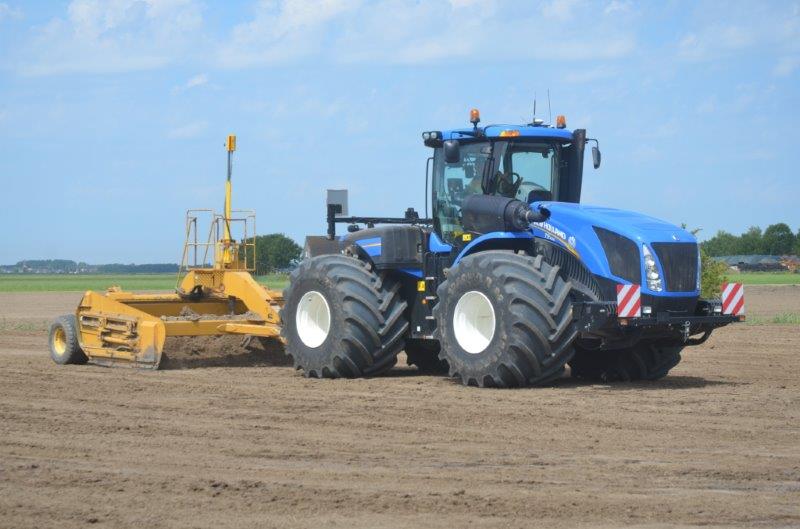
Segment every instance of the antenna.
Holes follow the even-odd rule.
[[[535,123],[536,117],[536,91],[534,94],[534,99],[533,116],[532,123]]]
[[[548,87],[547,91],[548,103],[548,115],[549,113],[548,123],[552,123],[552,117],[550,101],[550,91]]]

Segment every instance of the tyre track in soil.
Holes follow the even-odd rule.
[[[576,384],[565,378],[548,388],[501,391],[464,388],[444,378],[420,376],[412,369],[397,366],[388,376],[361,380],[306,380],[284,364],[274,348],[242,350],[233,337],[206,342],[218,352],[203,358],[190,345],[169,343],[188,354],[187,368],[152,372],[85,366],[56,366],[47,358],[44,332],[30,330],[55,315],[72,310],[80,294],[0,295],[0,316],[6,325],[0,334],[0,527],[219,527],[508,527],[731,526],[751,527],[800,526],[800,326],[736,326],[717,331],[705,345],[687,350],[682,363],[660,382],[636,384]],[[748,311],[754,313],[800,311],[800,289],[793,287],[748,288]]]

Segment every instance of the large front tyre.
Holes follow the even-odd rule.
[[[464,384],[485,387],[514,387],[546,384],[559,377],[573,354],[572,344],[578,333],[572,317],[571,302],[572,285],[559,274],[559,268],[548,263],[540,256],[533,257],[502,251],[486,251],[466,257],[452,270],[437,291],[439,300],[434,310],[437,325],[436,336],[442,346],[440,357],[448,362],[451,376],[459,378]]]
[[[293,360],[295,368],[303,371],[306,377],[328,378],[371,376],[390,369],[396,362],[396,356],[403,349],[408,323],[404,316],[407,304],[400,296],[400,285],[376,274],[370,265],[352,257],[335,254],[305,259],[290,277],[290,284],[284,294],[285,302],[281,313],[282,335],[286,341],[286,352]]]

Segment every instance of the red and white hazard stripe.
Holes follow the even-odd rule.
[[[722,310],[723,314],[737,316],[745,314],[743,285],[739,283],[724,283],[722,286],[722,293],[721,297],[722,301]]]
[[[617,285],[617,316],[627,318],[641,316],[641,290],[640,285],[630,284],[628,285]]]

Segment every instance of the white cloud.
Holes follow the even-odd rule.
[[[800,56],[784,56],[779,59],[773,70],[773,74],[779,77],[785,77],[791,75],[800,65]]]
[[[748,50],[761,49],[770,54],[797,55],[800,51],[800,16],[797,5],[791,7],[767,3],[732,3],[721,9],[716,4],[698,3],[690,16],[694,29],[684,33],[677,41],[677,53],[679,58],[694,62],[704,62],[734,56]],[[790,67],[790,63],[784,63],[782,68],[780,63],[776,75]]]
[[[208,82],[208,78],[207,74],[199,74],[189,79],[185,85],[185,89],[189,89],[207,84]]]
[[[11,6],[7,3],[3,2],[0,2],[0,22],[6,19],[17,20],[21,19],[23,16],[22,10],[20,8]]]
[[[187,80],[183,85],[177,86],[172,89],[172,93],[176,94],[190,90],[208,84],[209,79],[207,74],[203,73],[194,76]]]
[[[208,128],[208,122],[199,120],[198,121],[194,121],[181,126],[176,127],[168,131],[167,137],[171,139],[189,139],[201,136]]]
[[[618,69],[604,65],[600,65],[598,66],[582,68],[571,70],[564,75],[564,82],[571,84],[578,84],[591,83],[600,80],[609,78],[619,74]]]
[[[470,7],[479,3],[480,2],[484,2],[488,0],[449,0],[450,5],[455,9]]]
[[[633,3],[629,0],[611,0],[604,9],[604,14],[609,15],[616,13],[625,13],[630,11]]]
[[[235,26],[228,43],[224,45],[219,53],[219,60],[224,66],[235,67],[243,67],[255,64],[270,64],[287,62],[318,50],[321,46],[326,24],[358,6],[358,0],[324,0],[314,3],[303,0],[285,0],[281,1],[261,0],[255,9],[255,16],[251,21]]]
[[[578,0],[552,0],[542,5],[541,12],[543,16],[561,21],[567,21],[573,18],[573,13],[578,5]]]
[[[696,109],[697,113],[702,114],[713,114],[717,109],[717,100],[716,96],[711,96],[706,98],[698,104]]]
[[[202,25],[202,19],[199,6],[192,0],[74,0],[68,5],[66,17],[53,18],[43,26],[34,29],[33,37],[26,47],[22,48],[18,69],[23,73],[31,75],[45,75],[67,73],[105,73],[160,68],[178,59],[195,43]]]
[[[685,59],[695,61],[702,61],[716,58],[722,55],[749,47],[756,42],[756,38],[750,29],[737,26],[712,25],[700,33],[691,33],[684,36],[679,43],[679,55]]]
[[[438,63],[447,60],[576,60],[616,58],[630,54],[635,46],[635,37],[630,27],[616,17],[600,20],[577,0],[558,0],[541,5],[505,0],[433,0],[422,2],[395,0],[380,0],[364,5],[360,0],[329,0],[311,8],[308,3],[298,0],[259,2],[252,20],[236,26],[217,57],[222,66],[236,68],[294,62],[309,58],[337,63],[374,62],[384,64],[411,64]],[[536,35],[536,42],[558,42],[557,46],[531,45],[531,35]]]
[[[628,0],[612,0],[605,8],[615,16],[597,17],[596,10],[582,0],[556,0],[541,4],[502,0],[375,0],[369,3],[364,0],[261,0],[254,5],[251,19],[234,26],[218,44],[205,37],[200,0],[72,0],[65,13],[32,30],[31,36],[9,60],[21,74],[46,75],[69,73],[109,73],[162,68],[171,64],[202,64],[207,67],[246,68],[306,61],[341,63],[428,64],[449,61],[516,61],[523,60],[568,61],[614,59],[631,55],[637,42],[631,24],[627,23]],[[532,34],[537,42],[558,42],[557,46],[531,45]],[[192,88],[189,84],[172,89],[175,93]]]
[[[634,148],[631,153],[632,158],[634,161],[643,163],[656,161],[663,158],[663,152],[651,145],[647,144],[643,144]]]

